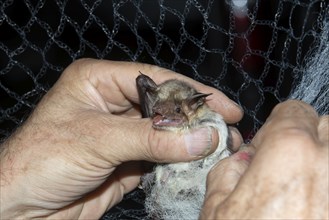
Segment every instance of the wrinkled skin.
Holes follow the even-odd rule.
[[[0,157],[1,167],[1,189],[0,214],[2,219],[22,219],[37,218],[62,219],[99,219],[103,213],[121,200],[124,194],[134,189],[139,183],[143,170],[141,161],[145,160],[155,162],[170,162],[189,161],[199,159],[206,155],[192,155],[188,153],[190,148],[205,149],[209,153],[213,152],[218,144],[218,137],[217,132],[206,128],[193,131],[189,134],[181,135],[170,132],[160,132],[153,129],[151,119],[141,119],[141,114],[137,104],[139,103],[135,80],[140,71],[148,75],[158,83],[174,78],[182,79],[188,82],[200,91],[213,94],[212,100],[208,102],[212,109],[221,113],[227,123],[234,123],[241,119],[242,113],[239,107],[222,93],[217,90],[165,69],[145,64],[124,62],[116,62],[101,60],[84,59],[75,62],[66,69],[59,80],[43,98],[27,121],[7,140],[2,144]],[[236,148],[241,142],[238,133],[235,132]],[[197,142],[194,137],[205,137]]]
[[[264,125],[257,134],[251,143],[229,158],[222,161],[209,173],[207,181],[207,191],[204,206],[200,218],[205,219],[329,219],[329,213],[329,172],[328,167],[329,149],[329,116],[319,117],[312,107],[302,102],[296,101],[288,101],[276,106]]]

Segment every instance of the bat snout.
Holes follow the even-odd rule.
[[[158,114],[153,117],[153,127],[160,129],[164,129],[168,130],[168,128],[182,127],[183,126],[185,121],[181,118],[178,118],[166,117],[160,114]]]

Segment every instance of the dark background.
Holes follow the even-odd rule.
[[[312,47],[319,41],[320,26],[328,10],[328,2],[323,0],[305,1],[255,1],[249,1],[245,14],[239,16],[234,11],[230,1],[195,1],[175,0],[153,1],[149,0],[95,1],[72,0],[68,1],[15,1],[1,1],[0,12],[0,140],[4,140],[19,125],[25,120],[43,95],[49,90],[59,77],[61,73],[70,63],[79,58],[86,57],[105,59],[143,62],[166,67],[222,90],[225,94],[240,104],[245,112],[243,120],[236,125],[247,142],[262,124],[275,104],[286,99],[305,69],[305,57],[312,51]],[[135,196],[134,199],[127,199],[115,209],[119,214],[110,216],[130,218],[124,213],[125,201],[129,200],[128,205],[142,197]],[[130,210],[133,216],[142,216],[142,211]]]
[[[145,62],[169,68],[220,89],[231,98],[240,103],[246,114],[238,126],[246,139],[250,138],[257,128],[262,124],[274,105],[288,96],[292,85],[303,70],[303,59],[316,39],[319,23],[327,2],[323,1],[302,1],[298,4],[288,1],[250,1],[248,5],[248,16],[238,17],[232,13],[232,7],[225,1],[107,1],[72,1],[3,1],[1,8],[0,33],[0,138],[4,138],[27,117],[39,99],[56,81],[65,67],[75,60],[82,57]]]

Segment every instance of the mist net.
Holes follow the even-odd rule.
[[[257,130],[264,122],[274,105],[289,98],[301,99],[311,104],[322,114],[328,114],[329,44],[329,4],[327,0],[210,0],[114,0],[110,1],[100,0],[93,1],[87,0],[27,0],[23,1],[3,0],[0,6],[0,140],[4,140],[19,125],[25,120],[38,101],[56,81],[65,67],[78,58],[87,57],[116,60],[135,61],[158,65],[178,72],[221,90],[229,97],[241,105],[245,113],[244,119],[236,125],[239,129],[246,141],[250,140]],[[122,202],[107,213],[102,219],[140,219],[146,216],[144,209],[144,195],[140,190],[136,190],[126,196]]]

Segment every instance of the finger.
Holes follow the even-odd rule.
[[[329,115],[328,115],[320,117],[320,121],[318,127],[318,132],[320,141],[327,147],[329,147]]]
[[[240,149],[238,152],[227,158],[221,161],[215,166],[211,170],[208,175],[207,182],[207,187],[205,201],[211,205],[218,205],[222,203],[232,192],[234,190],[240,179],[243,175],[248,167],[252,157],[254,155],[255,149],[253,146],[249,145],[249,146],[246,145]],[[204,205],[207,206],[207,204]]]
[[[309,105],[303,102],[294,100],[290,100],[277,105],[273,110],[266,122],[262,127],[257,133],[252,142],[256,146],[270,146],[272,145],[271,141],[274,140],[282,139],[286,137],[310,137],[316,140],[317,136],[318,116],[315,110]]]
[[[136,188],[140,182],[140,178],[143,174],[143,170],[140,161],[131,161],[120,165],[115,169],[114,173],[112,173],[108,179],[98,190],[103,190],[102,194],[106,193],[107,195],[105,199],[107,199],[111,202],[107,202],[104,204],[108,204],[108,207],[111,207],[121,201],[124,195],[129,192]]]
[[[239,150],[240,147],[243,142],[243,140],[242,136],[238,130],[237,128],[229,126],[229,130],[231,135],[231,142],[228,147],[229,147],[231,151],[235,152]]]
[[[101,217],[104,212],[107,211],[116,204],[120,202],[125,194],[133,190],[139,184],[142,173],[141,171],[140,162],[133,161],[123,164],[116,169],[103,184],[89,194],[86,195],[74,203],[63,209],[60,211],[62,212],[69,209],[77,211],[77,218],[79,217],[82,219],[91,219],[90,214],[91,212],[95,216]],[[54,216],[50,219],[66,219],[67,215],[64,216],[59,213]],[[83,203],[83,209],[81,213],[81,207],[80,207]]]
[[[139,101],[135,79],[141,72],[146,75],[148,75],[157,83],[161,83],[169,79],[177,79],[182,80],[192,85],[199,91],[203,93],[213,93],[209,98],[209,105],[215,112],[220,112],[227,123],[235,123],[241,119],[243,115],[242,109],[234,102],[221,92],[213,88],[198,82],[187,77],[166,69],[151,65],[132,62],[121,62],[101,60],[85,59],[76,62],[80,70],[83,69],[85,73],[91,77],[93,83],[97,88],[97,89],[107,101],[119,105],[131,105],[127,100],[123,103],[124,97],[125,98],[134,103],[139,103]]]
[[[218,145],[219,140],[218,133],[216,130],[210,127],[206,127],[184,133],[179,133],[167,131],[160,131],[152,128],[152,121],[149,119],[137,119],[125,118],[111,115],[110,119],[107,114],[100,117],[96,113],[93,120],[87,124],[94,130],[95,139],[100,143],[100,146],[92,148],[97,152],[97,154],[109,159],[115,166],[126,161],[137,160],[144,160],[163,163],[164,162],[178,162],[189,161],[199,159],[213,152]],[[94,119],[98,117],[98,121]]]

